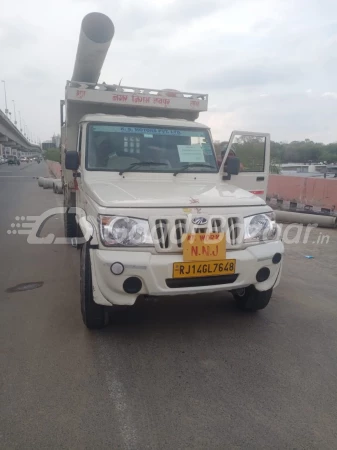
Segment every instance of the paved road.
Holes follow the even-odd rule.
[[[28,245],[25,236],[5,234],[17,216],[36,215],[55,205],[61,197],[37,187],[35,176],[46,174],[45,164],[0,168],[0,238],[1,248],[0,283],[1,392],[0,443],[1,449],[192,449],[337,449],[337,323],[336,266],[337,232],[330,229],[330,243],[320,246],[312,244],[322,230],[314,230],[307,245],[288,245],[283,280],[268,308],[253,317],[234,310],[231,295],[151,301],[118,314],[114,323],[102,331],[89,333],[82,324],[79,311],[78,251],[62,245]],[[30,291],[7,293],[6,289],[27,282],[43,282],[42,287]],[[62,234],[62,218],[55,217],[48,223],[46,231]],[[303,256],[309,253],[316,257],[309,260]]]

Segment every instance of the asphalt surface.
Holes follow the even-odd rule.
[[[0,449],[228,449],[337,449],[337,253],[337,230],[313,230],[308,244],[288,245],[282,282],[275,292],[268,308],[255,315],[238,313],[229,294],[145,301],[133,308],[117,312],[109,327],[101,331],[89,332],[82,324],[79,305],[79,252],[64,245],[28,244],[26,235],[8,234],[12,223],[21,223],[21,217],[35,216],[61,203],[61,197],[38,187],[35,177],[47,173],[45,164],[34,164],[18,167],[0,166],[0,330],[1,348]],[[55,216],[47,223],[45,232],[62,236],[62,217]],[[6,292],[20,283],[42,282],[42,286],[33,290]],[[313,244],[321,232],[331,237],[328,244]]]

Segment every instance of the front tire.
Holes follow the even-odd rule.
[[[104,327],[108,322],[108,315],[104,306],[96,304],[93,299],[92,276],[89,248],[88,244],[84,244],[81,249],[80,266],[80,288],[81,306],[82,320],[88,329],[99,329]]]
[[[273,289],[268,289],[270,290],[259,292],[254,286],[250,286],[246,288],[239,293],[233,292],[233,295],[235,299],[237,307],[241,310],[254,312],[258,310],[264,309],[269,303],[270,299],[272,295]]]

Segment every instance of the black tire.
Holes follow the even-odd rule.
[[[75,214],[67,212],[69,211],[67,210],[68,211],[64,213],[64,229],[65,237],[70,238],[78,237],[77,236],[77,228],[78,228],[75,216]]]
[[[105,307],[101,305],[96,304],[93,299],[92,277],[90,257],[88,245],[85,243],[81,249],[80,266],[80,295],[82,320],[88,329],[100,329],[107,325],[108,321],[108,315]]]
[[[233,295],[235,299],[237,307],[241,310],[254,312],[258,310],[264,309],[269,303],[270,299],[272,295],[273,289],[270,289],[266,291],[261,292],[257,290],[254,286],[250,286],[247,288],[245,288],[241,295],[234,292]]]

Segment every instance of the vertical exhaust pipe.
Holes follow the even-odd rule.
[[[86,15],[82,21],[74,69],[71,81],[74,81],[90,83],[97,83],[99,78],[102,67],[113,37],[114,35],[114,25],[110,18],[101,13],[94,12]]]

